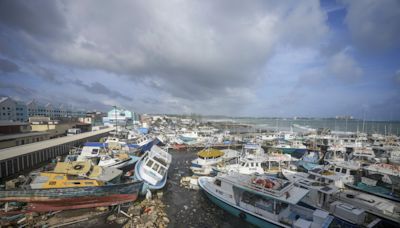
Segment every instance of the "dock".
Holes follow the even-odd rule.
[[[70,149],[89,141],[97,141],[101,138],[106,136],[115,129],[111,127],[110,128],[102,129],[97,131],[89,132],[42,141],[34,143],[17,146],[0,150],[0,179],[10,177],[18,173],[29,170],[36,167],[40,164],[47,162],[59,156],[68,154]]]

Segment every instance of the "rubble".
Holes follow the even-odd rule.
[[[122,227],[127,228],[140,227],[144,228],[161,227],[167,227],[170,221],[166,214],[164,210],[165,206],[161,200],[162,194],[157,193],[157,197],[154,199],[146,199],[139,203],[134,204],[129,208],[127,213],[133,217]]]
[[[180,181],[180,186],[187,189],[199,190],[198,181],[198,176],[184,176],[186,177],[182,177]]]

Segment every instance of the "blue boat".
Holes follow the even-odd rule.
[[[168,169],[172,160],[171,155],[166,151],[157,146],[154,145],[151,149],[144,154],[137,163],[135,167],[134,179],[139,180],[143,180],[144,182],[141,192],[142,195],[146,194],[147,190],[156,190],[161,189],[165,186],[167,179],[168,173]]]
[[[308,190],[294,186],[291,182],[281,179],[267,176],[246,175],[235,173],[221,175],[216,177],[200,177],[198,180],[199,185],[209,199],[223,209],[236,216],[254,225],[261,227],[329,227],[334,218],[328,212],[321,210],[315,210],[297,205],[300,200],[307,195]]]

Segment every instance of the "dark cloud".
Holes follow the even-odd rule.
[[[0,57],[0,72],[6,73],[10,73],[14,72],[19,71],[19,69],[18,65],[6,59],[1,59]]]
[[[240,1],[202,2],[167,3],[156,1],[122,1],[117,4],[106,1],[77,1],[28,3],[22,2],[6,1],[2,7],[10,10],[1,19],[9,28],[26,32],[30,38],[14,34],[20,39],[26,50],[35,50],[33,55],[39,55],[43,59],[71,67],[100,70],[128,76],[133,80],[145,81],[150,76],[164,92],[180,98],[206,100],[213,96],[229,96],[228,91],[233,88],[255,87],[264,77],[262,71],[265,64],[273,53],[276,46],[282,42],[295,45],[312,45],[326,33],[327,29],[324,23],[325,15],[320,9],[317,1],[305,1],[289,4],[272,1],[255,1],[250,4],[241,4]],[[47,38],[49,42],[43,42],[42,36]]]
[[[344,4],[346,5],[347,13],[345,21],[353,38],[355,45],[361,47],[366,50],[388,50],[392,48],[399,48],[400,44],[399,40],[400,34],[400,1],[396,0],[382,0],[378,1],[372,0],[355,1],[347,0],[343,0]]]
[[[64,39],[70,36],[66,32],[67,23],[63,15],[62,4],[58,1],[46,1],[42,0],[36,1],[10,0],[2,0],[0,3],[0,23],[8,27],[22,31],[35,37],[54,39]]]
[[[84,89],[88,92],[96,94],[102,94],[107,96],[111,98],[121,98],[127,101],[131,101],[133,99],[117,91],[114,91],[108,88],[102,84],[98,82],[94,82],[89,85],[84,84],[83,82],[79,80],[76,80],[72,82],[72,83],[83,88]]]
[[[10,83],[5,83],[0,81],[0,89],[3,91],[7,91],[7,90],[15,93],[21,96],[26,97],[34,97],[37,92],[36,90],[31,88],[25,87],[22,85]]]
[[[31,66],[32,70],[35,75],[48,82],[55,84],[61,84],[62,82],[60,75],[58,74],[54,71],[50,69],[43,67],[35,65]]]

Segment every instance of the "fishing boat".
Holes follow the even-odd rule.
[[[103,206],[115,205],[136,200],[139,191],[143,185],[142,181],[120,184],[121,170],[115,168],[95,166],[89,161],[81,162],[58,162],[52,171],[38,172],[33,172],[25,182],[21,188],[0,191],[0,202],[16,202],[27,203],[27,205],[16,210],[9,211],[7,206],[4,210],[0,210],[0,214],[6,214],[34,212],[40,212],[64,210],[96,207]]]
[[[283,154],[271,153],[264,156],[258,156],[244,157],[240,158],[239,162],[232,164],[217,164],[217,166],[212,168],[214,172],[237,172],[243,174],[277,174],[283,167],[287,167],[290,165],[291,157],[289,154]]]
[[[303,142],[298,140],[288,141],[283,141],[279,140],[277,145],[276,145],[271,148],[281,150],[283,153],[288,154],[299,154],[297,153],[303,154],[306,152],[307,148],[303,143]]]
[[[5,209],[0,211],[0,214],[6,215],[33,212],[43,212],[75,209],[99,207],[115,205],[135,201],[143,184],[143,181],[136,181],[129,183],[110,185],[93,186],[94,181],[89,179],[78,180],[70,179],[64,179],[65,175],[61,181],[68,183],[72,183],[72,186],[67,185],[63,187],[56,187],[36,189],[24,189],[0,191],[0,202],[5,202],[6,204],[13,202],[27,203],[26,206],[13,210],[8,210],[6,206]],[[52,180],[47,184],[51,186],[51,181],[58,181],[56,180]],[[76,185],[79,181],[83,185]],[[92,184],[87,183],[92,182]],[[55,185],[60,186],[60,184]]]
[[[204,191],[209,199],[223,209],[236,216],[254,225],[261,227],[328,227],[334,218],[327,212],[322,210],[314,210],[297,205],[300,200],[307,195],[308,190],[294,186],[294,184],[286,180],[264,176],[246,175],[235,173],[225,174],[214,177],[200,177],[198,180],[199,185]]]
[[[144,153],[152,148],[153,145],[157,145],[159,141],[158,140],[157,138],[152,138],[151,136],[147,135],[141,135],[133,140],[131,144],[128,145],[136,148],[142,153]]]
[[[110,167],[102,167],[94,165],[89,161],[76,161],[74,162],[58,162],[54,169],[51,173],[56,173],[68,175],[97,180],[102,182],[109,183],[118,183],[122,174],[122,171],[118,169]],[[36,177],[40,179],[40,175]]]
[[[107,167],[111,167],[121,169],[128,169],[134,165],[139,159],[139,156],[129,155],[130,149],[126,143],[123,144],[118,142],[109,142],[104,143],[96,142],[88,142],[84,144],[80,153],[76,158],[76,161],[83,161],[90,160],[95,164],[99,166]],[[67,159],[71,159],[70,155]]]
[[[285,177],[297,186],[309,190],[309,193],[301,200],[300,205],[321,209],[328,211],[333,215],[348,223],[366,227],[373,227],[374,224],[383,223],[392,223],[399,220],[400,216],[400,207],[394,203],[387,200],[359,192],[347,189],[343,189],[339,190],[332,182],[323,178],[318,178],[310,174],[299,172],[295,172],[288,170],[283,170],[282,172]],[[385,221],[380,221],[382,217]]]
[[[400,202],[400,166],[396,165],[380,163],[365,165],[362,167],[363,173],[362,177],[356,176],[354,183],[347,183],[348,187],[368,193],[372,194],[389,199],[395,201]]]
[[[224,156],[224,152],[220,150],[214,149],[209,147],[202,150],[197,153],[198,157],[191,162],[191,164],[190,168],[193,173],[197,175],[209,175],[212,171],[213,166],[215,166],[219,163],[221,163],[224,161],[223,156]]]
[[[166,183],[168,174],[168,170],[172,159],[171,155],[166,151],[157,146],[153,145],[151,149],[145,153],[137,163],[135,167],[134,179],[141,180],[145,181],[145,182],[141,191],[142,195],[146,193],[147,189],[152,190],[156,190],[160,189],[164,187]]]

